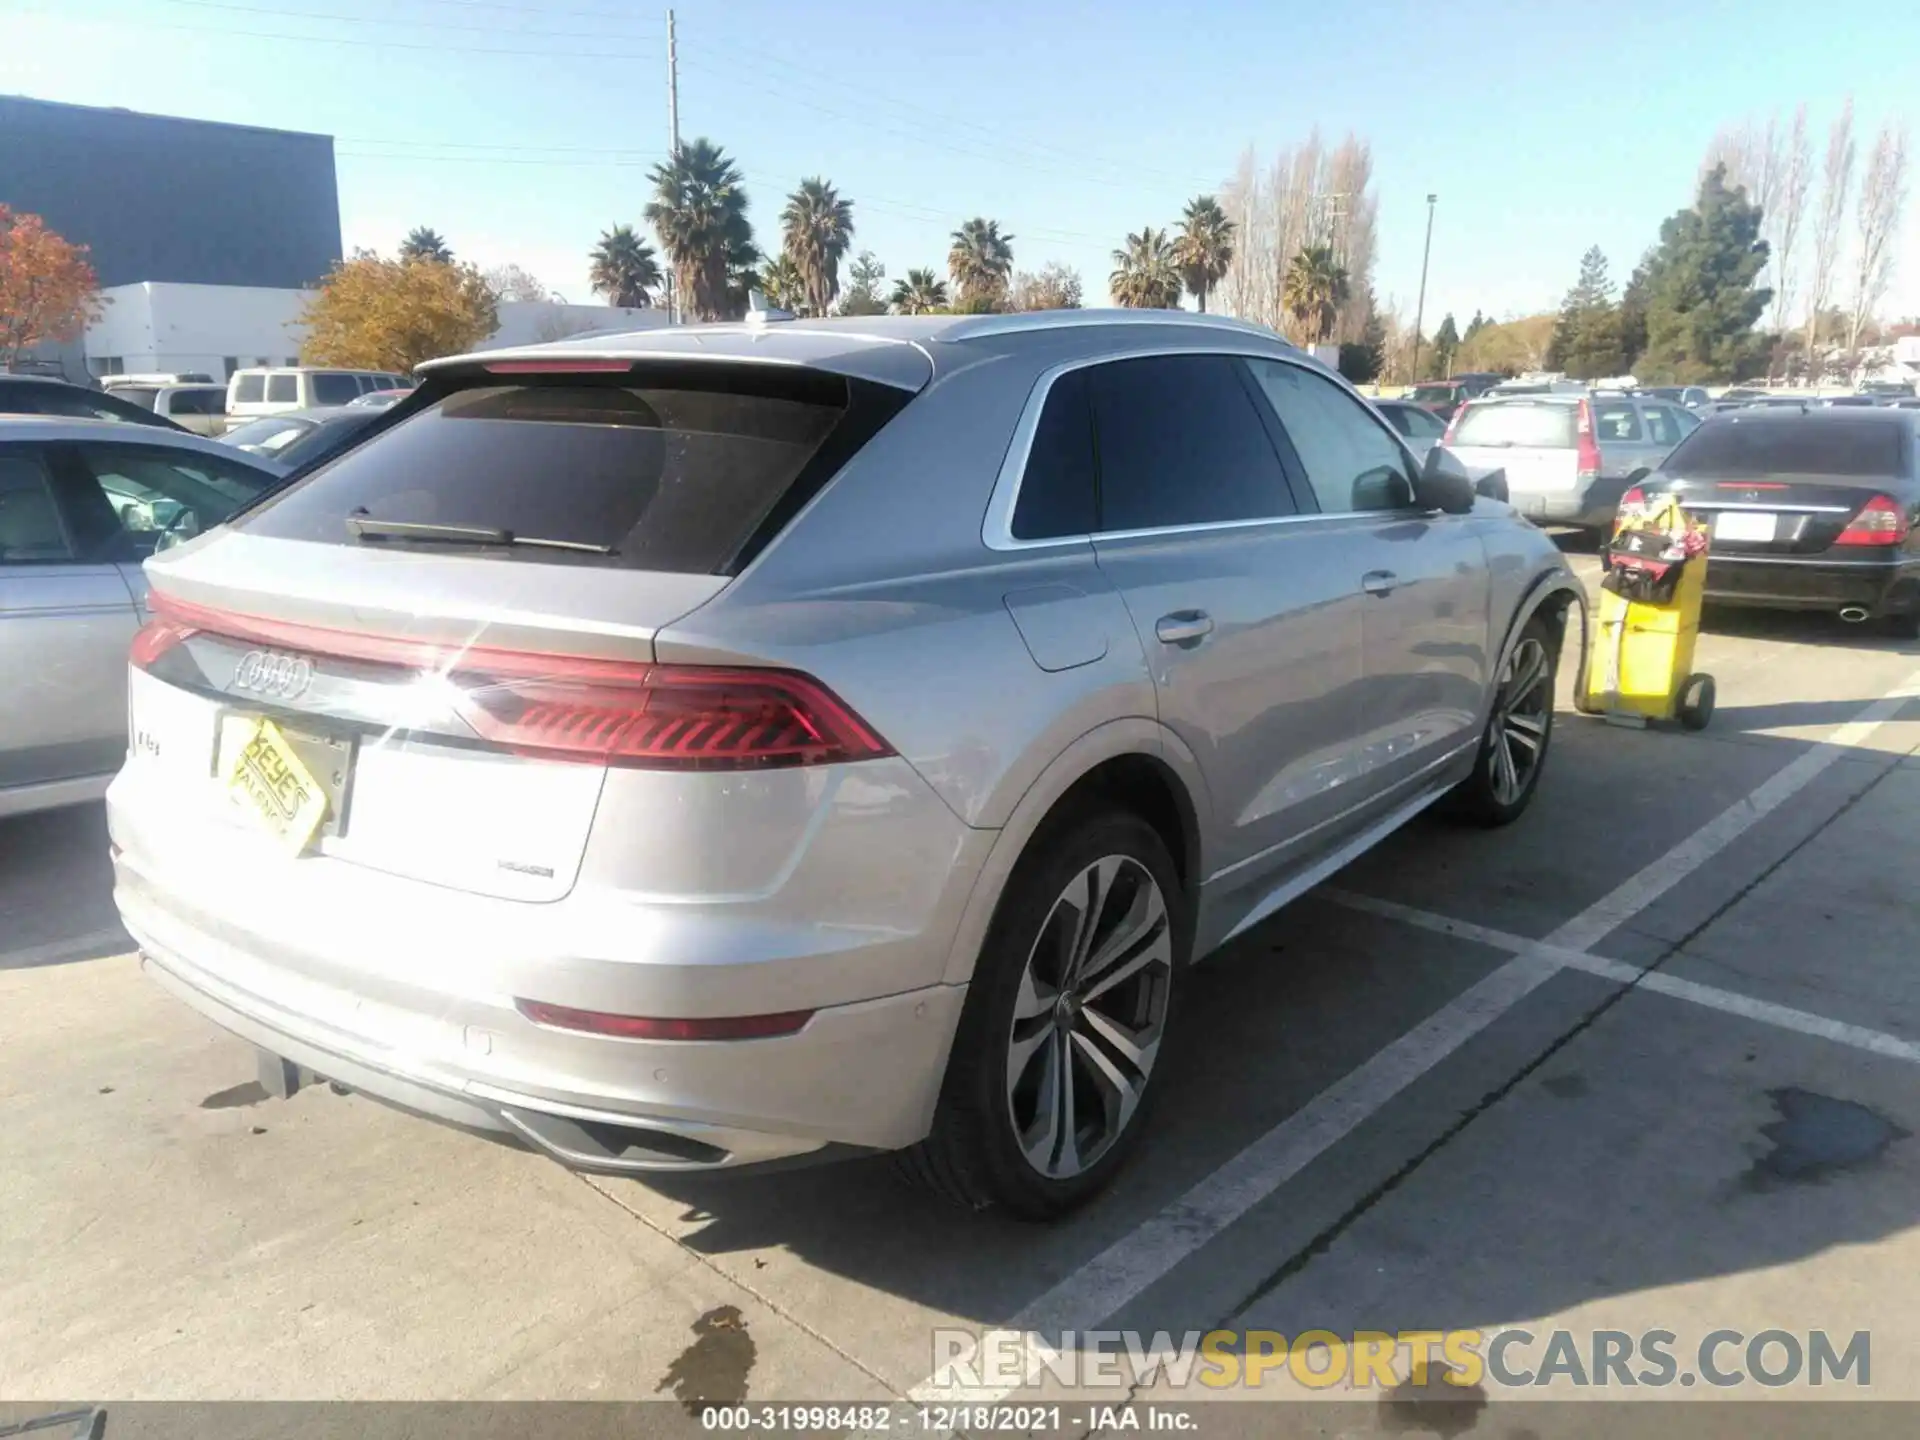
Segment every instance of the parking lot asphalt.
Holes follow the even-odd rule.
[[[1072,1221],[1048,1229],[956,1211],[898,1183],[885,1159],[769,1175],[632,1182],[569,1175],[543,1159],[319,1087],[276,1102],[254,1088],[251,1054],[143,978],[114,922],[98,807],[0,822],[0,1399],[548,1398],[874,1399],[935,1396],[935,1329],[1407,1330],[1676,1331],[1683,1364],[1710,1331],[1871,1332],[1871,1388],[1672,1383],[1642,1395],[1920,1398],[1920,1330],[1910,1278],[1920,1260],[1920,987],[1912,863],[1920,841],[1919,648],[1821,617],[1710,616],[1699,663],[1718,677],[1720,712],[1704,734],[1617,729],[1571,711],[1568,657],[1550,763],[1531,813],[1507,830],[1477,833],[1425,818],[1195,971],[1151,1134],[1113,1191]],[[1406,1433],[1406,1415],[1363,1393],[1351,1433]],[[1165,1372],[1136,1393],[1180,1398]]]

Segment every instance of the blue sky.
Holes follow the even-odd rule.
[[[1318,128],[1331,139],[1353,129],[1373,143],[1380,234],[1376,292],[1411,307],[1419,278],[1426,192],[1440,194],[1426,315],[1519,314],[1551,306],[1573,280],[1581,251],[1597,242],[1622,280],[1665,216],[1688,200],[1702,152],[1720,123],[1806,102],[1817,137],[1850,92],[1867,139],[1882,120],[1911,118],[1920,92],[1920,9],[1904,5],[1812,7],[1783,0],[1593,5],[1301,0],[930,5],[917,0],[683,0],[678,5],[682,136],[710,135],[739,159],[762,235],[775,233],[781,196],[801,175],[824,173],[855,201],[856,248],[873,248],[894,278],[913,265],[943,266],[947,233],[967,215],[995,216],[1013,235],[1020,269],[1059,260],[1079,268],[1095,300],[1125,232],[1172,222],[1186,198],[1219,185],[1249,143],[1264,156]],[[334,134],[345,242],[390,250],[412,224],[432,224],[464,259],[522,263],[570,300],[587,301],[585,252],[608,224],[640,221],[648,167],[667,147],[664,5],[601,0],[0,0],[0,90],[36,97]],[[1888,311],[1920,311],[1920,224],[1906,227]]]

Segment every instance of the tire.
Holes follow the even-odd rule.
[[[1526,623],[1501,676],[1472,773],[1448,795],[1445,810],[1457,820],[1488,828],[1509,824],[1526,811],[1535,791],[1550,748],[1558,657],[1556,632],[1548,617],[1537,614]],[[1530,656],[1538,660],[1538,670],[1528,670],[1522,660]],[[1516,693],[1516,683],[1525,687]]]
[[[975,967],[929,1137],[897,1157],[908,1178],[970,1209],[1000,1208],[1024,1220],[1053,1220],[1084,1204],[1109,1183],[1139,1139],[1157,1090],[1152,1081],[1174,1013],[1174,1002],[1191,944],[1187,901],[1166,846],[1155,830],[1135,814],[1102,802],[1050,821],[1035,835],[1009,881]],[[1100,972],[1058,987],[1059,974],[1076,939],[1073,922],[1090,907],[1097,916],[1083,963],[1095,964],[1129,921],[1139,925],[1135,944],[1122,944]],[[1063,1125],[1057,1078],[1062,1057],[1068,1060],[1071,1127]],[[1139,1042],[1131,1063],[1122,1045]]]
[[[1715,709],[1716,689],[1713,677],[1705,674],[1694,674],[1689,676],[1682,689],[1676,716],[1684,729],[1697,732],[1707,728]]]

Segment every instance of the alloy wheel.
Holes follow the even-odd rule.
[[[1512,805],[1525,795],[1543,758],[1551,715],[1551,672],[1546,647],[1539,639],[1529,636],[1520,641],[1509,660],[1495,704],[1490,730],[1491,758],[1491,788],[1500,805]]]
[[[1025,962],[1015,1003],[1007,1053],[1006,1092],[1017,1143],[1029,1166],[1048,1179],[1069,1180],[1088,1171],[1127,1129],[1143,1097],[1161,1043],[1172,986],[1173,943],[1165,897],[1149,869],[1131,856],[1114,854],[1095,861],[1074,877],[1056,898]]]

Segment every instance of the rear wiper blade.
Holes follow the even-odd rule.
[[[381,520],[358,514],[346,516],[347,531],[357,540],[395,540],[511,547],[546,548],[611,556],[618,553],[614,547],[583,542],[519,535],[505,528],[436,523]]]

